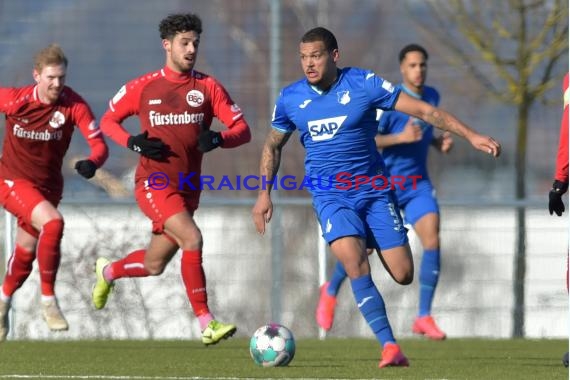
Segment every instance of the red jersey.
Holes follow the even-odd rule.
[[[25,179],[42,188],[61,193],[63,189],[63,177],[61,171],[64,156],[68,149],[76,124],[92,149],[90,158],[99,168],[107,158],[108,151],[102,135],[96,124],[92,111],[86,102],[75,92],[70,88],[65,86],[57,102],[53,104],[45,104],[40,102],[35,84],[20,88],[0,88],[0,111],[6,115],[6,128],[2,153],[0,160],[0,179]]]
[[[199,197],[201,165],[203,153],[198,150],[198,135],[201,128],[209,128],[214,117],[220,120],[228,129],[221,132],[223,140],[222,148],[232,148],[248,142],[251,137],[249,127],[244,118],[241,110],[232,100],[222,85],[212,77],[196,71],[186,74],[177,73],[166,67],[160,70],[143,75],[125,84],[110,101],[108,110],[101,119],[101,127],[103,132],[119,144],[126,147],[130,134],[119,124],[131,115],[138,115],[142,132],[148,131],[148,138],[159,138],[169,148],[164,160],[154,160],[141,156],[135,175],[135,182],[138,184],[147,179],[152,172],[164,172],[170,180],[170,186],[188,195]],[[188,178],[195,190],[186,185],[178,189],[179,173]]]
[[[563,84],[564,100],[564,106],[560,129],[559,145],[557,155],[555,173],[554,179],[566,183],[569,181],[569,152],[568,148],[569,140],[569,109],[568,109],[570,97],[569,80],[569,72],[565,76]]]

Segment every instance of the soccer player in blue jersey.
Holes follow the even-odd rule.
[[[431,315],[431,307],[440,271],[439,222],[439,208],[427,170],[427,159],[430,146],[446,154],[454,144],[450,132],[445,132],[438,137],[434,135],[433,126],[421,120],[398,111],[388,111],[381,114],[375,143],[380,148],[388,170],[391,176],[400,176],[402,185],[394,187],[399,208],[403,211],[406,222],[412,225],[422,244],[423,252],[419,276],[420,288],[419,311],[411,330],[434,340],[443,340],[447,336],[437,325]],[[427,70],[428,53],[421,45],[411,44],[404,47],[399,54],[400,69],[402,76],[401,90],[412,97],[426,102],[437,107],[441,98],[436,89],[425,85]],[[317,324],[327,331],[332,327],[338,291],[346,276],[344,269],[338,261],[330,280],[321,286],[320,297],[316,313]]]
[[[407,95],[371,71],[358,68],[338,68],[337,63],[340,57],[336,38],[328,29],[318,27],[305,32],[300,43],[300,60],[305,77],[281,90],[275,106],[271,129],[264,145],[260,165],[260,174],[269,181],[274,180],[279,167],[282,148],[295,130],[299,131],[300,140],[306,150],[305,163],[306,175],[315,186],[307,186],[312,194],[314,208],[331,251],[346,270],[357,306],[383,348],[379,367],[396,366],[407,366],[408,362],[395,339],[388,320],[384,302],[371,277],[366,246],[373,246],[380,250],[385,268],[398,283],[409,284],[413,278],[413,262],[406,234],[393,193],[383,182],[386,175],[385,167],[374,140],[377,130],[376,109],[396,109],[421,119],[439,128],[453,132],[467,139],[475,148],[494,156],[500,155],[500,144],[490,137],[478,134],[447,112]],[[274,211],[270,195],[271,185],[260,190],[251,214],[257,230],[262,235]],[[326,179],[327,185],[321,186]]]

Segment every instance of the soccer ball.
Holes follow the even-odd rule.
[[[286,327],[276,323],[270,323],[257,329],[250,340],[250,353],[252,358],[257,365],[265,367],[286,366],[292,361],[295,353],[295,341],[292,332]]]

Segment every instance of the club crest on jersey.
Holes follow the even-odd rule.
[[[308,129],[313,141],[323,141],[327,140],[332,139],[341,127],[347,116],[340,116],[336,117],[311,121],[308,122]]]
[[[349,91],[347,90],[348,91],[343,91],[337,92],[337,99],[340,104],[345,105],[349,103],[351,99],[349,95]]]
[[[188,103],[191,107],[197,107],[201,106],[204,101],[204,97],[203,93],[197,90],[192,90],[187,93],[186,98],[186,99]]]
[[[61,112],[57,111],[55,111],[50,120],[49,123],[50,126],[55,129],[60,128],[65,122],[65,117]]]

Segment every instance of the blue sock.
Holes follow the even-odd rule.
[[[393,335],[388,319],[383,299],[372,280],[371,274],[368,274],[351,280],[352,291],[360,311],[363,316],[383,347],[387,343],[395,343],[396,341]]]
[[[419,311],[419,316],[431,315],[431,307],[439,277],[440,265],[440,253],[439,248],[435,250],[424,250],[420,268],[419,280],[420,286]]]
[[[327,293],[332,296],[336,296],[338,294],[340,287],[346,278],[347,274],[342,264],[337,260],[334,271],[330,279],[330,283],[327,289]]]

